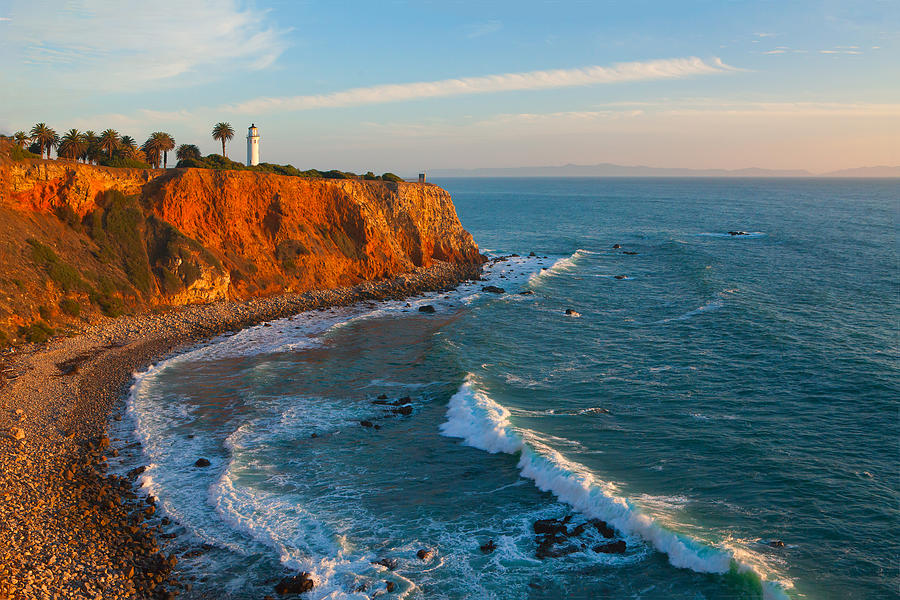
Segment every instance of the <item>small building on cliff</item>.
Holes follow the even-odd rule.
[[[246,166],[255,166],[259,164],[259,144],[260,138],[257,127],[252,123],[248,130],[247,141],[247,157]]]

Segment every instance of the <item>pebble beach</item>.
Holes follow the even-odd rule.
[[[105,320],[70,338],[53,338],[44,345],[21,349],[0,358],[0,594],[0,599],[125,598],[171,598],[188,593],[193,597],[203,597],[203,592],[179,575],[177,555],[167,551],[166,540],[160,537],[155,500],[135,487],[136,474],[122,475],[109,474],[105,461],[119,451],[112,449],[107,427],[121,407],[133,373],[165,357],[220,334],[306,311],[367,301],[398,299],[426,292],[450,289],[462,281],[479,278],[480,266],[439,263],[390,280],[363,283],[355,287],[258,298],[242,302],[227,301]]]

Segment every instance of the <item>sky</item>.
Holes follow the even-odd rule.
[[[862,166],[900,165],[900,0],[733,0],[525,1],[242,1],[0,0],[0,133],[13,133],[43,121],[58,131],[115,129],[142,141],[153,131],[167,131],[180,143],[194,143],[205,153],[222,151],[210,133],[215,122],[229,121],[237,132],[227,149],[231,159],[246,159],[246,129],[252,122],[260,128],[261,160],[310,168],[413,174],[428,169],[612,163],[661,167],[807,169],[815,173]]]

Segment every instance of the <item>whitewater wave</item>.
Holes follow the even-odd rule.
[[[577,265],[578,261],[584,257],[595,253],[582,249],[578,249],[570,256],[557,259],[550,267],[543,268],[539,271],[532,273],[529,278],[529,283],[536,284],[545,278],[559,275],[573,270]]]
[[[522,476],[532,480],[539,489],[550,492],[585,516],[601,519],[609,523],[624,535],[640,538],[667,556],[671,565],[701,573],[746,576],[760,580],[766,599],[787,599],[786,588],[792,587],[790,582],[770,580],[771,570],[761,558],[742,548],[725,544],[715,546],[665,528],[650,515],[641,511],[635,503],[618,495],[614,484],[599,479],[584,466],[569,460],[556,450],[539,442],[530,430],[513,426],[510,420],[510,411],[495,401],[479,387],[473,374],[469,374],[466,380],[448,402],[447,421],[439,427],[444,436],[462,438],[465,444],[492,453],[519,454],[518,466]]]

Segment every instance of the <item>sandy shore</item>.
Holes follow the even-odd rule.
[[[397,299],[429,291],[450,289],[463,280],[479,277],[479,267],[441,264],[390,280],[348,288],[256,299],[240,303],[228,302],[182,307],[165,312],[108,320],[73,338],[54,339],[43,346],[3,357],[0,363],[0,599],[103,598],[171,598],[191,588],[189,582],[179,580],[176,555],[166,553],[165,540],[157,539],[158,529],[147,522],[155,511],[154,499],[135,493],[134,478],[106,474],[105,462],[110,451],[106,431],[112,410],[122,401],[133,374],[165,356],[222,333],[312,309],[351,304],[358,301]]]

